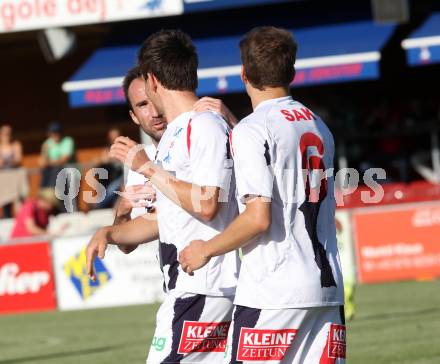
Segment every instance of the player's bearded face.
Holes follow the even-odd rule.
[[[159,114],[152,103],[147,97],[145,92],[146,88],[144,80],[140,78],[134,80],[131,84],[128,91],[130,103],[132,107],[131,116],[135,123],[141,126],[142,130],[155,140],[158,141],[161,137],[166,128],[166,123],[163,114]]]

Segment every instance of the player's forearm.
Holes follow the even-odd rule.
[[[255,197],[255,198],[247,202],[245,211],[236,217],[230,225],[220,234],[206,242],[205,247],[205,256],[210,257],[222,255],[244,246],[261,233],[263,233],[269,229],[271,222],[271,206],[270,199],[262,197]]]
[[[122,224],[131,220],[131,214],[130,216],[131,210],[132,209],[126,209],[121,202],[120,200],[117,205],[114,222],[113,221],[113,225],[118,225]]]
[[[107,227],[105,233],[108,243],[119,245],[137,245],[140,243],[146,243],[158,239],[159,234],[156,215],[152,213],[147,214],[121,224]]]
[[[117,205],[115,217],[113,224],[113,226],[123,224],[131,220],[131,209],[127,209],[121,201],[119,201],[118,205]],[[124,254],[128,254],[135,250],[138,246],[140,244],[134,244],[132,245],[118,245],[119,250],[123,252]]]
[[[248,244],[254,238],[268,229],[268,226],[261,224],[255,223],[255,216],[248,211],[244,211],[244,212],[236,217],[236,218],[223,232],[206,242],[205,254],[209,257],[219,256],[240,248]]]
[[[115,217],[113,225],[117,225],[122,224],[131,220],[132,205],[131,204],[128,199],[127,200],[123,194],[122,197],[118,199],[116,207]],[[127,193],[127,186],[124,185],[122,189],[123,193]]]
[[[115,215],[115,220],[114,218],[113,226],[122,224],[127,222],[131,220],[130,215],[131,214],[128,214],[124,215]]]
[[[211,220],[216,214],[219,208],[218,196],[219,194],[218,188],[214,187],[202,187],[195,184],[188,183],[180,180],[158,166],[155,165],[150,167],[144,175],[148,178],[155,187],[168,198],[183,209],[193,215],[206,221]]]

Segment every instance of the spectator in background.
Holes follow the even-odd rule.
[[[0,127],[0,169],[4,169],[17,167],[21,165],[22,159],[22,146],[20,142],[13,139],[12,134],[12,127],[9,125],[4,125]]]
[[[61,169],[65,167],[67,164],[75,162],[75,151],[74,140],[70,137],[64,135],[62,125],[57,122],[52,122],[47,129],[48,137],[44,142],[41,149],[40,164],[43,167],[41,183],[41,188],[50,187],[55,187],[57,175]]]
[[[4,124],[0,128],[0,170],[15,168],[20,166],[22,161],[22,146],[21,142],[13,139],[12,132],[12,126]],[[8,218],[12,217],[13,211],[13,207],[14,203],[13,202],[7,203],[0,207],[0,216],[4,218]]]
[[[61,201],[56,198],[54,189],[50,188],[45,188],[40,190],[39,194],[37,198],[28,198],[21,207],[16,217],[15,224],[11,234],[11,238],[22,238],[40,235],[48,235],[47,227],[49,223],[49,217],[57,212],[58,209],[61,205]]]

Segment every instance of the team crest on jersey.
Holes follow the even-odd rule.
[[[91,297],[97,290],[107,284],[111,280],[112,276],[104,264],[99,258],[95,258],[94,264],[96,275],[96,281],[94,282],[90,280],[87,273],[86,258],[86,248],[84,247],[79,253],[69,259],[64,266],[64,271],[67,276],[68,277],[78,293],[84,301]]]
[[[170,163],[172,158],[171,153],[171,151],[174,147],[176,142],[175,139],[173,139],[170,144],[167,151],[167,155],[163,158],[163,162],[166,163]],[[182,128],[178,128],[175,132],[173,136],[175,137],[179,135],[180,131],[184,129]]]
[[[224,352],[226,348],[227,336],[230,325],[230,322],[214,322],[210,323],[193,321],[184,321],[181,338],[178,350],[178,354],[185,354],[193,352]]]
[[[178,137],[183,130],[183,128],[176,128],[175,133],[174,131],[173,137]]]
[[[297,329],[282,329],[278,330],[246,328],[241,328],[237,354],[237,361],[268,361],[273,360],[282,361],[287,351],[291,345],[296,335]]]
[[[171,155],[169,150],[167,154],[164,158],[163,161],[163,162],[168,163],[170,163],[171,159]]]

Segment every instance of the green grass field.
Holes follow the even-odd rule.
[[[128,307],[94,310],[6,316],[0,317],[0,364],[44,364],[77,364],[81,363],[94,364],[127,364],[144,363],[147,350],[152,334],[157,306],[132,306]],[[440,364],[440,281],[433,282],[408,282],[392,284],[361,286],[356,293],[357,313],[355,319],[348,324],[348,363],[357,364]]]

